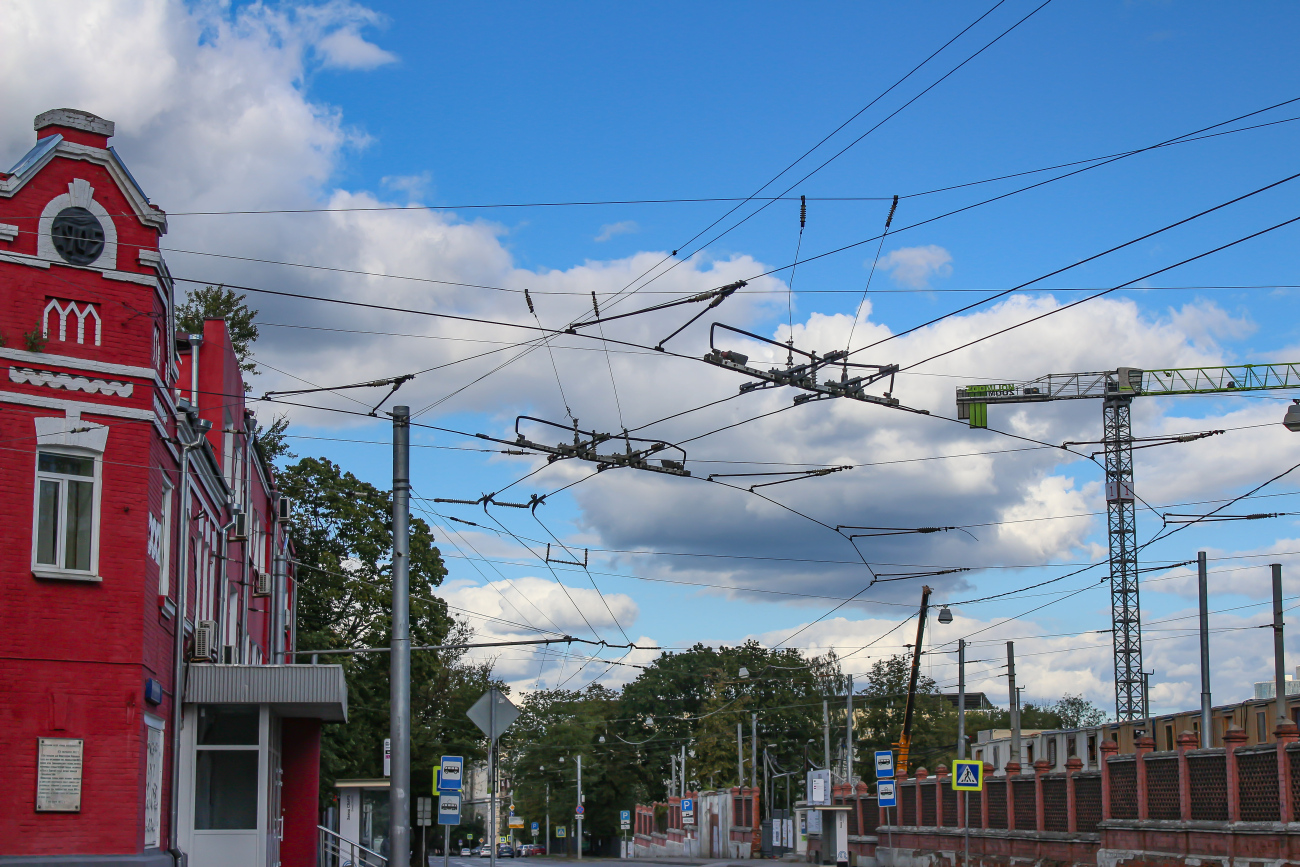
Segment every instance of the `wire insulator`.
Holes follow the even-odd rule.
[[[802,230],[806,225],[806,216],[807,212],[806,201],[806,196],[801,195],[800,224]]]
[[[593,305],[593,309],[596,316],[598,319],[600,317],[600,313],[597,300],[596,294],[593,289],[591,294]]]
[[[899,200],[899,195],[894,195],[890,210],[887,219],[885,226],[886,230],[889,228],[896,210]]]
[[[530,314],[535,315],[535,309],[533,301],[529,292],[526,287],[524,291],[525,298]]]

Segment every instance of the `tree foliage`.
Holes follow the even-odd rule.
[[[220,286],[208,286],[191,290],[185,301],[175,309],[177,328],[192,333],[202,333],[204,319],[225,319],[231,342],[242,372],[252,375],[258,375],[251,348],[260,334],[255,320],[259,312],[248,307],[245,294]]]
[[[391,636],[392,493],[365,482],[324,458],[305,458],[285,468],[278,476],[279,488],[296,501],[291,533],[300,593],[298,604],[298,647],[306,651],[364,647],[387,647]],[[485,755],[479,731],[464,714],[489,686],[489,666],[466,664],[460,651],[419,652],[412,653],[412,766],[421,791],[431,788],[431,769],[443,753],[464,755],[471,759]],[[322,661],[343,663],[349,691],[349,721],[325,729],[322,747],[322,790],[328,794],[336,778],[377,777],[382,774],[382,744],[389,731],[389,657],[382,652],[322,657]],[[410,633],[413,646],[438,644],[470,637],[468,626],[449,617],[445,603],[432,595],[447,574],[428,524],[413,516],[410,523]]]

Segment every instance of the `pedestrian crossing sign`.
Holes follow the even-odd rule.
[[[978,760],[958,760],[954,762],[952,778],[952,789],[958,791],[981,791],[983,787],[983,762]]]

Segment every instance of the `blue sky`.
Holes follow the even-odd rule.
[[[582,316],[591,290],[606,299],[727,212],[731,202],[460,209],[471,204],[725,198],[750,195],[988,9],[967,4],[416,4],[158,4],[143,11],[104,2],[103,13],[139,51],[138,66],[85,58],[46,81],[12,58],[25,95],[3,110],[5,154],[16,160],[29,144],[30,116],[55,104],[82,107],[118,121],[117,148],[172,219],[168,261],[178,276],[530,323],[523,287],[548,327]],[[853,343],[882,338],[1297,173],[1300,101],[1221,128],[1272,125],[1149,151],[912,229],[913,224],[1069,171],[1062,170],[917,196],[926,191],[1142,148],[1300,97],[1293,41],[1300,13],[1292,4],[1050,3],[805,181],[797,181],[1031,12],[1039,3],[1008,0],[763,193],[810,198],[801,243],[796,200],[742,208],[701,239],[708,247],[621,306],[668,300],[790,264],[879,234],[893,195],[902,196]],[[454,605],[547,629],[630,637],[675,646],[758,637],[775,644],[836,603],[779,595],[792,592],[843,599],[864,586],[847,542],[814,523],[700,481],[630,477],[622,470],[558,495],[541,510],[546,529],[516,510],[492,511],[510,532],[546,543],[545,529],[592,554],[591,579],[612,598],[607,610],[582,571],[547,568],[508,535],[439,520],[444,554],[475,544],[494,564],[449,557]],[[1104,520],[1071,516],[1104,509],[1097,467],[1047,450],[931,462],[922,458],[1019,447],[1024,442],[870,407],[811,405],[691,445],[696,477],[722,471],[726,460],[858,466],[852,471],[772,489],[772,497],[828,523],[990,526],[869,543],[870,562],[994,568],[934,579],[937,600],[956,602],[1029,586],[1083,565],[1105,556]],[[1290,226],[917,369],[894,389],[903,403],[951,416],[956,385],[1079,370],[1296,360],[1297,228]],[[734,393],[741,380],[688,360],[596,351],[600,344],[556,341],[419,415],[421,424],[504,436],[519,413],[564,420],[566,402],[583,424],[614,432]],[[261,388],[346,382],[438,366],[398,392],[419,411],[486,373],[498,358],[458,360],[522,337],[519,332],[262,297]],[[1286,394],[1263,397],[1144,399],[1133,411],[1137,434],[1240,428],[1200,443],[1140,452],[1137,491],[1155,506],[1235,497],[1300,460],[1280,424]],[[1296,180],[868,354],[866,361],[906,364],[1081,297],[1077,289],[1115,286],[1296,216]],[[1104,568],[998,602],[956,607],[957,621],[938,635],[1017,640],[1030,693],[1047,699],[1078,690],[1110,707],[1109,636],[1109,607],[1104,585],[1065,597],[1104,576]],[[1237,700],[1270,671],[1266,635],[1267,563],[1300,548],[1294,517],[1189,529],[1142,554],[1164,564],[1212,551],[1218,628],[1216,699]],[[682,355],[702,355],[713,320],[784,340],[791,320],[799,346],[824,351],[844,343],[878,248],[874,241],[800,265],[789,297],[789,269],[755,281],[674,342]],[[1142,595],[1158,709],[1195,705],[1194,640],[1176,629],[1196,602],[1185,570],[1151,575]],[[420,428],[413,463],[421,496],[475,499],[539,467],[533,459],[468,452],[465,437]],[[383,485],[390,460],[386,442],[384,426],[331,412],[296,412],[294,441],[298,454],[326,455]],[[792,643],[847,653],[890,630],[919,596],[915,581],[881,584]],[[1101,406],[1082,402],[993,410],[993,426],[1044,442],[1098,438]],[[624,679],[635,670],[507,652],[498,665],[518,687]],[[654,429],[676,441],[789,404],[790,393],[753,396]],[[609,327],[608,336],[650,345],[686,319],[676,312]],[[520,500],[578,480],[579,470],[558,466],[510,489]],[[82,37],[32,14],[29,49]],[[857,672],[905,641],[891,637],[845,664]],[[315,209],[334,213],[186,216],[185,211]],[[1296,500],[1282,495],[1232,511],[1290,511]],[[501,287],[505,292],[371,276],[378,273]],[[445,514],[499,529],[480,509],[449,506]],[[717,593],[663,580],[777,591]],[[226,258],[231,256],[329,266],[328,272]],[[950,681],[950,660],[928,656],[937,680]],[[1149,510],[1138,518],[1142,540],[1160,527]],[[596,548],[695,555],[601,554]],[[407,212],[337,209],[429,205]],[[1285,477],[1264,493],[1300,490]],[[995,672],[980,684],[1002,696]],[[561,578],[583,613],[556,590]],[[485,635],[505,629],[472,619]]]

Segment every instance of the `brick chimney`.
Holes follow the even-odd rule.
[[[48,110],[34,119],[34,126],[38,140],[57,133],[62,135],[66,141],[102,149],[107,147],[108,139],[114,135],[115,124],[86,111],[66,108]]]

